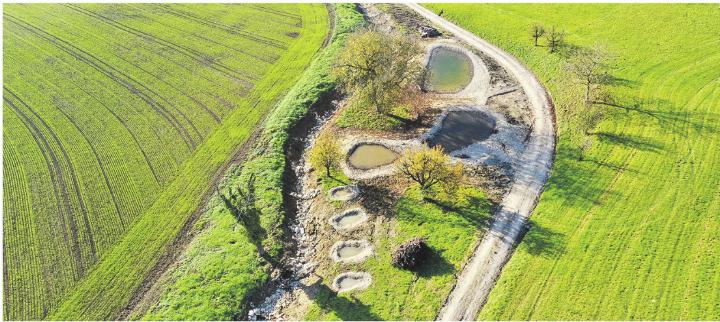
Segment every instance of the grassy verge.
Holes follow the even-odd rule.
[[[533,226],[506,267],[479,318],[492,320],[593,319],[623,320],[720,319],[719,231],[720,195],[720,93],[720,52],[716,51],[720,43],[720,10],[714,5],[687,4],[578,4],[466,5],[434,4],[428,6],[445,17],[510,52],[526,64],[551,91],[558,109],[559,138],[557,159],[551,179],[532,218]],[[568,43],[586,48],[595,43],[602,43],[619,58],[613,74],[619,81],[611,90],[624,108],[611,109],[611,118],[601,124],[593,136],[594,143],[584,161],[579,161],[570,144],[569,130],[575,126],[564,110],[573,105],[572,87],[568,87],[561,67],[566,58],[560,55],[549,55],[546,47],[534,47],[528,32],[533,23],[562,28],[568,32]]]
[[[64,302],[49,317],[53,319],[110,319],[116,316],[129,301],[133,293],[163,254],[167,251],[167,247],[178,234],[189,217],[200,205],[208,188],[208,183],[222,165],[226,163],[237,147],[249,137],[253,126],[239,126],[255,123],[274,105],[277,99],[294,84],[313,58],[318,45],[324,40],[327,23],[327,14],[323,6],[308,6],[301,9],[308,20],[301,41],[294,42],[292,46],[272,68],[234,112],[226,117],[223,122],[194,153],[193,157],[186,161],[178,176],[143,214],[120,241],[106,254],[99,261],[93,269],[67,296]]]
[[[268,264],[260,258],[244,227],[214,198],[207,212],[202,216],[200,225],[206,225],[189,246],[178,267],[171,275],[157,305],[143,318],[152,320],[165,319],[215,320],[244,319],[249,295],[268,279]],[[310,107],[323,95],[334,88],[335,82],[330,73],[330,69],[344,43],[347,34],[363,23],[362,15],[357,12],[352,4],[339,4],[334,7],[335,13],[335,28],[332,41],[315,59],[294,87],[267,119],[264,130],[249,160],[244,163],[242,168],[228,175],[223,182],[226,187],[241,185],[251,174],[255,174],[258,197],[255,206],[261,212],[260,224],[268,232],[280,230],[279,224],[283,222],[284,212],[282,208],[282,178],[285,167],[285,148],[289,138],[287,132],[291,126],[305,115]],[[275,257],[279,256],[282,244],[270,233],[263,243]]]
[[[349,128],[369,130],[390,130],[402,127],[404,123],[401,121],[400,117],[405,118],[409,118],[410,114],[404,106],[398,106],[390,112],[396,116],[395,118],[389,115],[378,113],[372,108],[351,101],[348,106],[341,113],[337,120],[336,125],[341,128]]]
[[[324,275],[331,276],[349,270],[370,272],[373,280],[369,288],[362,291],[336,295],[332,292],[327,284],[322,285],[305,318],[307,320],[432,320],[450,289],[457,273],[463,262],[470,253],[474,244],[484,231],[490,217],[490,206],[483,193],[473,187],[463,187],[456,198],[449,199],[443,198],[436,204],[427,202],[422,199],[419,189],[411,188],[400,198],[395,206],[394,217],[384,229],[388,231],[376,235],[384,237],[374,242],[375,256],[364,263],[343,267],[337,265]],[[415,237],[425,237],[429,245],[433,250],[433,255],[415,272],[395,268],[391,264],[391,254],[400,244]]]

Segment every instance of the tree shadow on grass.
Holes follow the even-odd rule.
[[[607,187],[599,185],[595,182],[597,174],[597,167],[592,165],[597,162],[601,167],[605,168],[609,167],[616,171],[624,170],[624,166],[618,165],[601,164],[605,161],[578,161],[575,149],[566,145],[558,147],[556,158],[551,177],[546,186],[544,194],[545,198],[557,197],[561,198],[570,204],[581,202],[590,202],[597,205],[601,204],[601,196],[606,195],[617,195],[616,191],[607,189]]]
[[[350,299],[344,296],[340,296],[333,290],[323,283],[319,278],[318,281],[308,287],[303,288],[308,298],[314,302],[325,312],[332,312],[340,319],[346,321],[378,321],[382,319],[370,310],[370,307],[359,300],[349,295]]]
[[[459,207],[451,203],[430,198],[425,198],[424,201],[436,206],[445,212],[452,213],[457,215],[478,228],[486,228],[489,226],[490,218],[487,213],[478,213],[478,208],[466,207]],[[483,203],[487,203],[487,200],[470,196],[470,203],[478,204]]]
[[[565,235],[549,228],[538,225],[535,221],[528,224],[528,230],[522,240],[521,247],[534,256],[539,256],[551,258],[556,258],[565,253],[566,244]]]
[[[704,133],[712,134],[716,133],[720,130],[716,125],[720,119],[720,114],[711,112],[707,112],[689,111],[676,106],[668,100],[664,99],[642,99],[637,97],[621,101],[597,102],[600,105],[617,108],[625,112],[626,116],[631,117],[638,116],[646,120],[652,120],[663,130],[668,130],[683,137],[687,137],[688,132],[692,131],[697,134]]]
[[[394,215],[395,202],[397,198],[394,192],[380,185],[364,183],[358,185],[362,195],[360,202],[361,206],[370,213],[380,216],[390,217]]]
[[[664,150],[664,145],[658,141],[651,138],[647,138],[625,134],[619,134],[607,132],[599,132],[595,134],[601,142],[618,145],[642,151],[653,152],[658,153]]]
[[[423,260],[413,271],[417,276],[422,277],[442,276],[454,273],[455,267],[442,256],[443,251],[439,251],[432,248],[433,247],[428,247],[424,256]]]

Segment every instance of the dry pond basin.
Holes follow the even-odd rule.
[[[489,114],[477,109],[465,109],[461,110],[451,110],[447,114],[441,121],[440,128],[428,140],[429,145],[432,147],[439,145],[448,153],[488,139],[495,132],[496,124],[496,119]]]

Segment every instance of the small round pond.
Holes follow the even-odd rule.
[[[352,149],[348,157],[348,162],[352,167],[363,170],[368,170],[390,164],[398,158],[398,154],[394,151],[380,144],[365,143],[367,144],[361,144]]]
[[[329,191],[329,196],[331,200],[340,201],[349,201],[355,199],[359,195],[360,191],[357,185],[346,185],[342,186],[333,188]]]
[[[441,46],[435,48],[431,51],[430,56],[425,73],[423,84],[424,89],[432,92],[441,93],[455,93],[460,91],[466,87],[472,79],[473,75],[473,63],[467,55],[459,50],[447,47]]]
[[[440,145],[447,152],[451,152],[485,140],[494,133],[496,125],[495,119],[488,114],[479,110],[455,110],[448,112],[446,117],[442,120],[441,128],[428,142],[431,147]]]
[[[344,263],[358,263],[362,262],[370,256],[372,255],[372,247],[368,241],[364,240],[352,240],[348,241],[344,241],[338,242],[332,246],[331,256],[334,261]]]
[[[329,223],[337,230],[344,231],[348,231],[353,230],[359,227],[362,223],[366,221],[368,217],[364,210],[360,208],[354,208],[345,211],[342,213],[331,218]]]
[[[339,292],[346,292],[354,290],[358,290],[367,288],[371,282],[371,277],[369,273],[363,272],[348,272],[337,275],[333,282],[333,287]]]

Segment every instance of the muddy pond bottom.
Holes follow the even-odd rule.
[[[426,71],[423,86],[426,90],[438,93],[455,93],[460,91],[468,85],[473,77],[472,62],[468,56],[460,51],[445,47],[438,47],[432,50]]]
[[[396,160],[398,156],[398,154],[392,150],[380,144],[361,144],[352,150],[348,158],[348,162],[352,167],[363,170],[368,170],[390,164]]]
[[[472,144],[486,140],[489,136],[493,134],[495,129],[496,123],[494,118],[488,114],[478,110],[459,110],[448,112],[447,116],[442,120],[441,128],[428,142],[431,147],[440,145],[447,153],[464,148]]]

